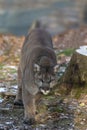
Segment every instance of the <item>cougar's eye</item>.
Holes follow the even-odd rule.
[[[55,79],[55,74],[51,75],[51,81],[54,81]]]
[[[55,80],[55,77],[53,76],[51,76],[51,81]]]

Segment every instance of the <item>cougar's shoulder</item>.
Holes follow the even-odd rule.
[[[32,30],[31,30],[25,39],[22,50],[25,48],[29,47],[30,48],[34,48],[36,46],[40,46],[45,47],[49,46],[47,47],[53,48],[52,39],[50,34],[45,30],[41,28],[36,28]]]

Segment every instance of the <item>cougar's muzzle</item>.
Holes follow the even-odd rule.
[[[44,82],[40,88],[39,87],[40,91],[41,92],[45,95],[49,94],[50,90],[50,88],[49,84],[45,83]]]

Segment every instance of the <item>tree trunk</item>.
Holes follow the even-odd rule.
[[[83,46],[83,48],[80,47],[80,49],[77,49],[73,55],[67,68],[65,73],[63,77],[63,83],[67,85],[68,86],[75,87],[73,86],[77,87],[75,86],[79,87],[82,86],[80,87],[87,86],[87,46]]]

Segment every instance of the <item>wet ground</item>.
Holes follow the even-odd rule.
[[[61,130],[59,129],[64,130],[74,130],[74,109],[76,108],[71,108],[69,104],[64,102],[64,101],[60,99],[55,101],[54,96],[53,99],[49,99],[49,100],[52,100],[49,102],[47,101],[48,99],[44,99],[46,100],[45,102],[44,100],[46,107],[47,110],[44,110],[44,115],[42,111],[40,115],[39,115],[41,119],[36,125],[32,126],[25,125],[23,122],[23,108],[15,108],[13,104],[14,98],[10,97],[9,99],[5,99],[5,101],[1,104],[3,105],[0,105],[1,109],[0,107],[0,129],[1,129],[5,130],[4,129],[8,130],[6,129],[13,130],[26,130],[30,129],[35,130]],[[56,98],[58,98],[57,96]]]
[[[17,68],[19,61],[21,45],[22,45],[24,38],[25,37],[19,38],[12,36],[1,36],[0,39],[0,49],[1,47],[0,54],[0,130],[87,130],[87,96],[86,94],[82,94],[80,98],[78,97],[77,93],[76,93],[74,97],[73,93],[77,92],[74,89],[71,93],[66,94],[66,90],[67,89],[62,86],[60,87],[59,85],[55,87],[53,91],[48,95],[46,96],[42,96],[41,102],[39,103],[38,107],[37,122],[36,124],[32,126],[26,125],[23,123],[24,111],[23,107],[18,107],[14,106],[14,103],[15,95],[17,91]],[[69,41],[68,36],[70,36],[70,40],[71,40],[72,35],[71,30],[69,34],[69,32],[64,35],[64,37],[62,36],[63,41],[60,42],[60,38],[62,37],[58,37],[56,44],[58,48],[55,51],[57,55],[59,65],[60,64],[61,64],[58,73],[58,80],[59,82],[61,78],[64,73],[67,66],[70,60],[71,56],[74,51],[74,49],[68,48],[69,47],[71,42]],[[75,43],[82,44],[86,43],[87,45],[87,42],[86,37],[87,39],[86,31],[84,31],[84,33],[81,32],[81,36],[80,37],[83,35],[83,41],[86,41],[84,42],[74,42],[73,47]],[[63,48],[59,48],[61,45],[61,43],[65,45],[65,50],[63,45]],[[83,88],[80,88],[79,91],[82,91]],[[68,41],[69,45],[66,44],[68,39]],[[76,41],[79,38],[77,37]],[[67,49],[66,48],[67,45]]]
[[[66,95],[62,92],[60,88],[55,88],[55,89],[50,95],[46,96],[42,96],[42,99],[39,105],[38,106],[38,113],[36,117],[37,117],[37,121],[36,125],[31,126],[23,124],[24,111],[23,107],[17,107],[13,105],[15,96],[13,95],[2,95],[1,99],[2,99],[0,103],[0,130],[87,130],[87,97],[86,95],[82,98],[79,100],[75,98],[74,98],[70,95]]]
[[[73,28],[78,27],[78,25],[82,23],[82,19],[80,18],[80,14],[83,18],[85,14],[84,15],[83,8],[85,11],[85,8],[83,7],[81,2],[77,3],[77,1],[65,0],[50,0],[50,3],[49,0],[37,0],[37,2],[36,2],[33,0],[12,0],[1,0],[0,3],[0,32],[5,33],[11,33],[17,35],[25,35],[27,32],[33,21],[39,20],[43,23],[44,23],[46,27],[47,27],[50,32],[50,33],[54,34],[57,32],[62,32],[68,28]],[[83,1],[83,6],[86,2]]]
[[[8,66],[8,67],[6,66],[7,71],[6,71],[9,75],[10,73],[10,80],[0,83],[0,130],[87,130],[87,102],[86,100],[87,96],[85,96],[81,99],[80,100],[73,98],[74,97],[70,95],[66,95],[65,92],[67,92],[63,89],[65,88],[55,87],[53,91],[50,95],[46,96],[42,96],[42,98],[41,102],[38,107],[38,110],[39,112],[37,116],[38,121],[37,121],[36,125],[32,126],[25,125],[23,122],[24,112],[24,111],[23,107],[15,107],[14,104],[15,95],[17,91],[17,83],[16,79],[17,77],[16,72],[17,74],[17,69],[16,67]],[[60,68],[59,72],[58,73],[58,77],[60,80],[60,78],[63,74],[67,65],[68,64],[63,64]],[[70,58],[69,56],[68,59]],[[5,75],[6,77],[6,74]]]

